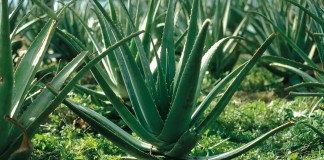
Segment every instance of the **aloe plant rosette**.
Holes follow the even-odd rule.
[[[130,108],[126,105],[120,96],[111,86],[106,74],[98,62],[104,63],[100,60],[108,54],[102,54],[97,50],[98,55],[94,58],[87,57],[87,64],[81,71],[90,70],[106,96],[127,126],[137,135],[130,135],[108,119],[92,110],[68,99],[63,101],[68,107],[120,148],[131,155],[139,159],[155,159],[172,157],[179,159],[229,159],[244,153],[275,133],[293,124],[290,122],[272,130],[253,141],[237,149],[227,153],[208,157],[185,157],[197,143],[201,134],[206,131],[222,112],[245,76],[254,65],[275,38],[276,34],[272,34],[260,47],[249,61],[234,70],[215,85],[205,99],[198,105],[197,100],[200,93],[201,84],[211,58],[225,41],[232,38],[241,39],[237,37],[227,37],[217,42],[204,54],[204,45],[210,20],[205,20],[198,34],[197,25],[197,11],[199,0],[193,0],[188,30],[188,35],[180,61],[177,66],[175,59],[174,28],[174,11],[175,1],[170,0],[167,9],[162,38],[162,43],[158,52],[153,43],[153,56],[157,65],[156,70],[156,78],[151,70],[147,50],[139,37],[134,37],[133,41],[136,48],[138,61],[135,60],[133,49],[127,44],[122,44],[108,56],[113,56],[118,67],[129,98],[131,102]],[[98,12],[98,16],[106,44],[108,48],[115,46],[124,38],[118,22],[110,16],[97,0],[93,0],[94,6]],[[78,39],[67,33],[62,32],[65,41],[79,52],[88,50]],[[119,0],[119,4],[127,18],[131,33],[136,34],[136,28],[124,2]],[[231,82],[229,86],[216,104],[207,115],[204,114],[214,98],[226,87],[229,82]],[[58,90],[48,85],[47,86],[58,99],[64,99],[63,95],[68,89]],[[72,86],[77,82],[78,74],[65,88]],[[89,37],[92,32],[88,29]],[[96,41],[91,38],[92,43]]]

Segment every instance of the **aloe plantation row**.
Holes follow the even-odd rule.
[[[242,1],[220,0],[138,0],[134,1],[118,0],[54,1],[42,0],[0,0],[0,160],[28,159],[35,148],[31,140],[39,129],[58,108],[63,105],[88,124],[92,132],[102,135],[129,156],[138,159],[205,159],[215,160],[235,158],[247,153],[278,132],[294,127],[307,127],[324,143],[324,129],[313,125],[311,121],[316,118],[322,107],[324,92],[324,3],[320,0],[295,1],[291,0],[260,0]],[[279,82],[285,86],[285,97],[308,97],[317,101],[312,105],[304,118],[289,119],[275,127],[271,127],[259,137],[227,152],[215,154],[195,155],[191,154],[199,144],[203,135],[209,131],[220,118],[250,72],[255,66],[264,68],[267,73],[281,78]],[[83,103],[73,100],[72,94],[82,94],[92,97],[89,103],[103,107],[112,107],[108,114],[103,114]]]

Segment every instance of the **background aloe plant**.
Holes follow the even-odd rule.
[[[311,125],[310,124],[315,110],[318,109],[320,104],[323,103],[323,81],[324,83],[323,74],[324,74],[323,67],[323,58],[324,54],[323,45],[324,40],[323,36],[324,30],[323,32],[324,26],[324,18],[322,15],[323,11],[321,8],[320,2],[310,1],[306,1],[307,8],[302,4],[300,4],[294,1],[287,0],[287,3],[290,3],[299,8],[305,15],[309,15],[312,19],[311,26],[308,31],[312,38],[313,49],[311,54],[316,54],[319,58],[320,64],[315,66],[311,64],[317,64],[316,61],[306,65],[301,63],[290,61],[286,59],[281,58],[271,59],[272,65],[278,67],[283,68],[292,72],[296,74],[302,78],[304,82],[292,86],[287,88],[288,91],[296,90],[300,92],[289,92],[293,96],[315,96],[322,97],[318,101],[312,108],[309,112],[309,119],[303,120],[299,122],[302,123],[314,130],[323,140],[324,135],[321,131]],[[313,92],[308,90],[313,89]],[[311,72],[305,72],[305,70],[309,71]]]
[[[314,53],[313,46],[313,39],[312,35],[308,31],[309,27],[313,25],[310,18],[308,16],[304,11],[291,4],[286,1],[268,1],[258,0],[256,9],[251,8],[250,13],[251,16],[255,15],[255,17],[251,19],[251,24],[253,27],[255,32],[254,36],[257,41],[262,42],[264,38],[269,35],[273,32],[277,32],[282,35],[277,39],[274,42],[270,47],[267,53],[268,56],[272,56],[279,57],[291,60],[298,62],[304,62],[310,64],[308,65],[316,68],[316,64],[320,58]],[[285,82],[289,82],[291,84],[296,84],[301,82],[302,80],[292,72],[285,70],[285,71],[269,66],[269,61],[261,61],[261,64],[267,68],[267,69],[275,74],[285,78]],[[311,4],[321,3],[317,1]]]
[[[67,99],[63,101],[66,105],[124,151],[140,159],[156,159],[160,156],[191,159],[185,156],[196,144],[200,136],[222,112],[245,76],[254,65],[275,38],[275,34],[271,35],[260,47],[255,53],[252,59],[242,65],[229,74],[215,85],[205,99],[199,105],[197,101],[201,87],[202,80],[210,62],[210,58],[225,40],[232,38],[241,39],[237,37],[228,37],[217,42],[205,53],[204,48],[210,20],[205,20],[198,34],[197,23],[199,0],[193,0],[185,45],[178,65],[176,65],[174,36],[174,9],[177,2],[170,0],[168,4],[161,43],[159,48],[150,42],[150,35],[148,44],[144,43],[145,33],[142,40],[138,37],[134,38],[132,43],[128,44],[123,43],[111,55],[101,54],[103,49],[99,46],[88,27],[81,18],[79,18],[95,48],[96,59],[90,56],[86,58],[87,64],[70,82],[63,90],[58,90],[48,85],[47,86],[56,96],[57,101],[64,100],[64,95],[71,90],[83,73],[90,69],[97,82],[122,119],[127,125],[140,139],[134,137],[106,118],[88,108]],[[111,16],[98,1],[94,0],[93,6],[99,21],[106,49],[119,44],[117,40],[123,40],[124,34],[116,19]],[[275,133],[293,124],[292,121],[269,132],[257,139],[233,151],[215,156],[207,157],[208,159],[225,159],[232,158],[244,153]],[[118,67],[119,75],[124,85],[132,107],[128,107],[123,98],[111,82],[110,76],[116,74],[103,69],[101,65],[97,64],[100,60],[104,64],[110,64],[114,62],[115,68]],[[61,32],[67,44],[72,45],[78,52],[89,51],[77,38],[65,32]],[[124,3],[120,0],[119,4],[123,13],[126,17],[131,35],[137,35],[137,29],[132,17]],[[203,114],[212,101],[226,86],[230,81],[231,83],[212,110],[205,117]],[[150,68],[150,57],[154,57],[157,75],[154,75],[154,68]],[[145,49],[147,45],[151,45],[152,51]],[[205,159],[206,157],[194,157],[198,159]]]

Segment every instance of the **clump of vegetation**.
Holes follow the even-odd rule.
[[[159,0],[110,0],[103,2],[96,0],[79,1],[73,0],[68,2],[37,0],[1,0],[0,6],[0,158],[5,160],[22,159],[174,159],[317,159],[323,158],[324,128],[323,124],[324,80],[324,30],[323,3],[319,0],[296,1],[290,0],[260,0],[242,1],[220,0],[165,1]]]

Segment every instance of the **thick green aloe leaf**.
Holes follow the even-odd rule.
[[[210,20],[206,20],[203,25],[202,29],[199,33],[187,63],[180,81],[179,86],[175,95],[174,101],[172,103],[169,113],[162,131],[159,137],[161,140],[169,142],[174,142],[188,129],[190,122],[191,113],[193,112],[193,108],[195,103],[194,100],[194,94],[196,90],[200,71],[201,64],[201,60],[203,56],[203,51],[205,39],[208,31],[208,27],[210,23]]]
[[[4,116],[10,114],[10,109],[12,97],[13,83],[13,68],[11,48],[10,35],[9,17],[8,4],[8,0],[2,0],[0,3],[0,59],[0,142],[1,140],[0,147],[0,154],[4,148],[7,144],[8,139],[7,138],[9,133],[8,132],[8,128],[9,124],[3,119]]]
[[[186,131],[179,139],[176,143],[175,143],[173,148],[164,154],[173,157],[181,157],[189,153],[194,147],[197,143],[200,138],[196,133],[188,131]]]
[[[75,113],[85,120],[93,127],[97,130],[108,139],[120,148],[122,149],[126,152],[140,159],[157,159],[151,155],[147,154],[151,151],[155,152],[153,147],[149,144],[142,142],[130,135],[112,122],[106,118],[94,111],[71,101],[69,100],[65,100],[64,103],[66,105]],[[145,153],[142,151],[146,151],[148,153]]]
[[[78,52],[86,51],[87,49],[77,38],[70,34],[62,31],[59,29],[57,29],[58,36],[59,35],[62,39],[62,40],[73,48]],[[94,68],[91,69],[92,72],[97,72],[106,82],[111,88],[114,92],[114,93],[118,94],[117,86],[112,81],[108,76],[104,70],[101,66],[100,64],[96,64]]]
[[[174,80],[174,85],[173,92],[175,93],[180,82],[181,77],[187,62],[190,54],[193,48],[195,42],[196,36],[198,31],[197,30],[198,10],[199,0],[194,0],[193,5],[191,11],[190,20],[189,24],[188,31],[187,39],[185,45],[184,50],[181,56],[176,72]]]
[[[119,114],[123,120],[131,129],[137,135],[143,138],[143,140],[144,140],[150,143],[158,146],[162,146],[166,144],[161,141],[157,140],[153,135],[148,132],[146,128],[144,128],[145,126],[138,122],[138,121],[128,109],[122,102],[121,99],[114,94],[110,88],[102,78],[103,77],[98,76],[96,72],[93,72],[93,74],[96,78],[97,81],[101,87],[109,101],[112,103],[115,109]]]
[[[130,76],[127,71],[128,70],[125,64],[126,63],[122,58],[121,56],[123,51],[119,48],[117,48],[114,52],[117,63],[121,64],[123,64],[118,66],[120,67],[118,70],[122,77],[121,77],[123,81],[129,97],[131,101],[133,110],[134,110],[136,116],[139,121],[147,130],[151,131],[150,127],[149,126],[142,113],[142,110],[139,103],[134,89],[132,83]],[[112,44],[116,43],[116,39],[109,26],[108,25],[109,31],[108,29],[110,39]],[[99,83],[103,89],[106,87],[104,84],[101,84]],[[122,82],[118,82],[116,83],[120,83]],[[123,72],[120,71],[122,70]]]
[[[234,94],[243,79],[251,69],[256,63],[258,59],[259,59],[269,46],[275,38],[277,34],[273,34],[269,36],[269,37],[260,47],[256,52],[252,58],[248,62],[242,70],[237,76],[221,98],[212,110],[208,115],[197,128],[196,131],[199,133],[204,133],[206,130],[222,112]]]
[[[55,97],[48,89],[44,89],[42,93],[34,100],[32,104],[27,107],[26,111],[24,111],[22,115],[19,119],[19,122],[23,124],[25,126],[29,126],[32,122],[36,120],[37,119],[32,119],[29,117],[39,117],[42,112],[47,109],[48,106],[50,101],[52,101]],[[84,59],[88,52],[82,52],[82,53],[72,60],[67,66],[63,68],[63,70],[58,73],[54,78],[50,84],[56,89],[58,90],[62,87],[66,80],[79,65],[83,63],[83,59]]]
[[[247,152],[251,149],[258,145],[271,136],[295,124],[294,122],[289,122],[287,123],[282,125],[268,132],[256,139],[246,144],[241,147],[229,152],[224,153],[219,155],[204,157],[186,157],[186,159],[191,160],[207,160],[205,159],[212,160],[220,160],[231,159],[241,155]]]
[[[35,40],[31,45],[23,59],[17,68],[14,75],[15,85],[14,83],[13,95],[14,95],[11,107],[11,117],[12,115],[15,119],[16,118],[21,106],[22,101],[25,97],[25,96],[29,89],[29,87],[31,83],[34,79],[34,77],[38,69],[48,47],[50,43],[50,41],[54,33],[54,32],[56,25],[56,21],[54,20],[50,20],[44,27]]]
[[[95,38],[93,33],[90,29],[86,23],[75,11],[71,9],[73,14],[78,18],[81,23],[83,27],[86,31],[91,41],[98,53],[100,53],[102,50],[102,48],[99,43]],[[103,58],[102,62],[105,69],[109,74],[109,76],[114,85],[116,85],[116,81],[114,71],[112,70],[114,70],[116,66],[111,66],[110,64],[110,60],[108,59],[113,59],[108,57],[110,56],[107,56]],[[110,44],[108,38],[107,40],[105,36],[105,44]],[[102,28],[107,26],[103,23],[101,23]],[[96,10],[92,10],[97,14],[99,14]],[[103,30],[104,32],[108,30]],[[99,66],[95,67],[98,68],[99,68]],[[99,20],[101,18],[100,16]],[[104,35],[107,36],[109,35]]]
[[[216,54],[222,54],[223,47],[222,49],[223,44],[229,40],[234,39],[243,39],[245,38],[235,36],[231,36],[222,39],[215,43],[205,54],[202,59],[202,63],[200,71],[199,78],[197,85],[198,85],[196,90],[195,93],[195,100],[193,101],[197,102],[200,92],[202,83],[203,81],[204,76],[209,66],[213,56]]]
[[[143,48],[144,46],[144,51],[146,54],[147,59],[149,60],[151,55],[150,56],[150,51],[151,41],[150,36],[152,28],[152,26],[156,17],[156,13],[154,8],[155,0],[151,0],[150,3],[149,11],[145,19],[145,31],[146,31],[143,36],[142,40]],[[159,1],[157,4],[156,8],[159,7],[160,4],[160,0]]]
[[[163,34],[161,50],[160,54],[160,58],[164,73],[166,77],[166,82],[168,86],[169,92],[172,93],[171,88],[171,84],[175,75],[175,68],[176,70],[175,61],[175,57],[174,38],[173,40],[174,32],[174,0],[170,0],[168,4],[168,8],[167,12]]]

